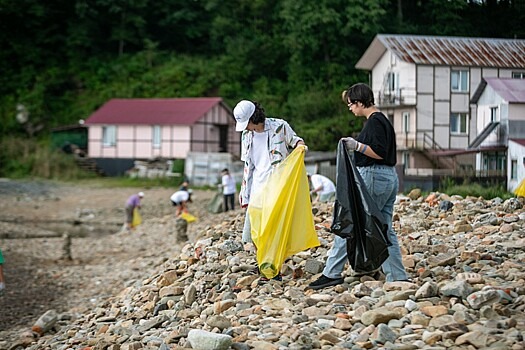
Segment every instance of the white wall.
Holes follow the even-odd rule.
[[[432,94],[434,91],[434,78],[433,80],[434,74],[434,67],[430,66],[417,66],[417,85],[418,93],[425,93]]]
[[[399,77],[399,88],[404,89],[401,93],[405,96],[415,95],[416,83],[415,65],[400,60],[394,57],[390,51],[386,51],[384,55],[379,60],[372,70],[372,76],[371,87],[377,99],[382,91],[386,81],[387,73],[391,72],[393,73],[397,73]],[[406,103],[415,102],[409,100],[404,102]]]
[[[525,177],[525,168],[524,164],[525,152],[525,147],[511,140],[510,139],[508,146],[507,169],[507,191],[513,192]],[[512,160],[517,160],[517,179],[511,179],[511,164]]]
[[[494,90],[489,84],[485,88],[478,101],[477,108],[477,117],[476,134],[481,133],[486,126],[491,122],[491,109],[495,107],[497,108],[497,121],[501,121],[501,124],[506,124],[508,119],[506,104],[504,100]],[[497,143],[500,141],[498,137],[498,128],[482,142],[482,146],[486,146]]]
[[[511,120],[525,120],[525,104],[510,104],[512,105],[508,105],[508,119]]]
[[[448,67],[437,66],[435,69],[435,73],[434,77],[435,91],[434,97],[436,101],[444,101],[444,100],[448,101],[450,97],[450,68]]]

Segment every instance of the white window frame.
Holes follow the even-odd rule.
[[[453,135],[466,135],[468,132],[468,114],[466,113],[460,112],[458,113],[451,113],[450,118],[450,133]]]
[[[153,125],[152,128],[152,144],[153,148],[160,148],[162,139],[161,136],[161,126],[159,125]]]
[[[410,131],[410,113],[408,112],[403,112],[402,115],[402,131],[405,133],[409,133]]]
[[[511,180],[517,180],[517,177],[518,163],[517,159],[512,159],[511,162]]]
[[[525,79],[525,72],[512,72],[512,78],[515,79]]]
[[[109,147],[113,147],[116,146],[116,126],[114,125],[110,125],[106,126],[102,126],[102,140],[103,146]]]
[[[468,89],[469,83],[469,71],[467,70],[461,70],[457,69],[459,70],[452,70],[451,73],[451,91],[454,92],[467,92],[470,90]]]

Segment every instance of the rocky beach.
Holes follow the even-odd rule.
[[[313,204],[316,230],[322,245],[290,257],[283,266],[283,282],[273,281],[259,285],[259,275],[254,273],[255,257],[240,241],[244,215],[243,209],[215,215],[208,213],[206,207],[214,191],[196,191],[191,211],[199,220],[188,225],[188,240],[180,240],[169,201],[170,189],[148,189],[144,200],[143,223],[135,233],[118,232],[123,216],[123,203],[133,189],[112,189],[56,184],[22,184],[3,180],[1,184],[0,245],[5,257],[6,291],[0,298],[0,350],[28,349],[43,350],[223,349],[524,349],[525,317],[525,211],[522,201],[514,198],[506,200],[451,196],[438,193],[422,196],[416,191],[397,197],[394,220],[410,282],[390,282],[365,276],[353,276],[348,268],[344,284],[316,291],[306,288],[321,272],[334,235],[329,232],[332,216],[332,204]],[[47,312],[53,316],[45,329],[32,327],[40,316]],[[25,239],[14,239],[16,235],[26,235]]]

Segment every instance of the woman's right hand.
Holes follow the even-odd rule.
[[[355,151],[357,150],[359,146],[359,142],[353,138],[351,137],[345,137],[347,138],[343,138],[340,140],[344,141],[346,148],[350,151]]]

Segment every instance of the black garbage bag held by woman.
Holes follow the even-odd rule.
[[[388,226],[384,219],[382,214],[368,193],[366,186],[355,166],[353,158],[345,147],[344,141],[340,141],[338,145],[337,154],[336,197],[331,228],[331,232],[347,240],[347,253],[350,265],[356,274],[366,274],[378,270],[389,255],[388,250],[390,243],[387,238]]]

